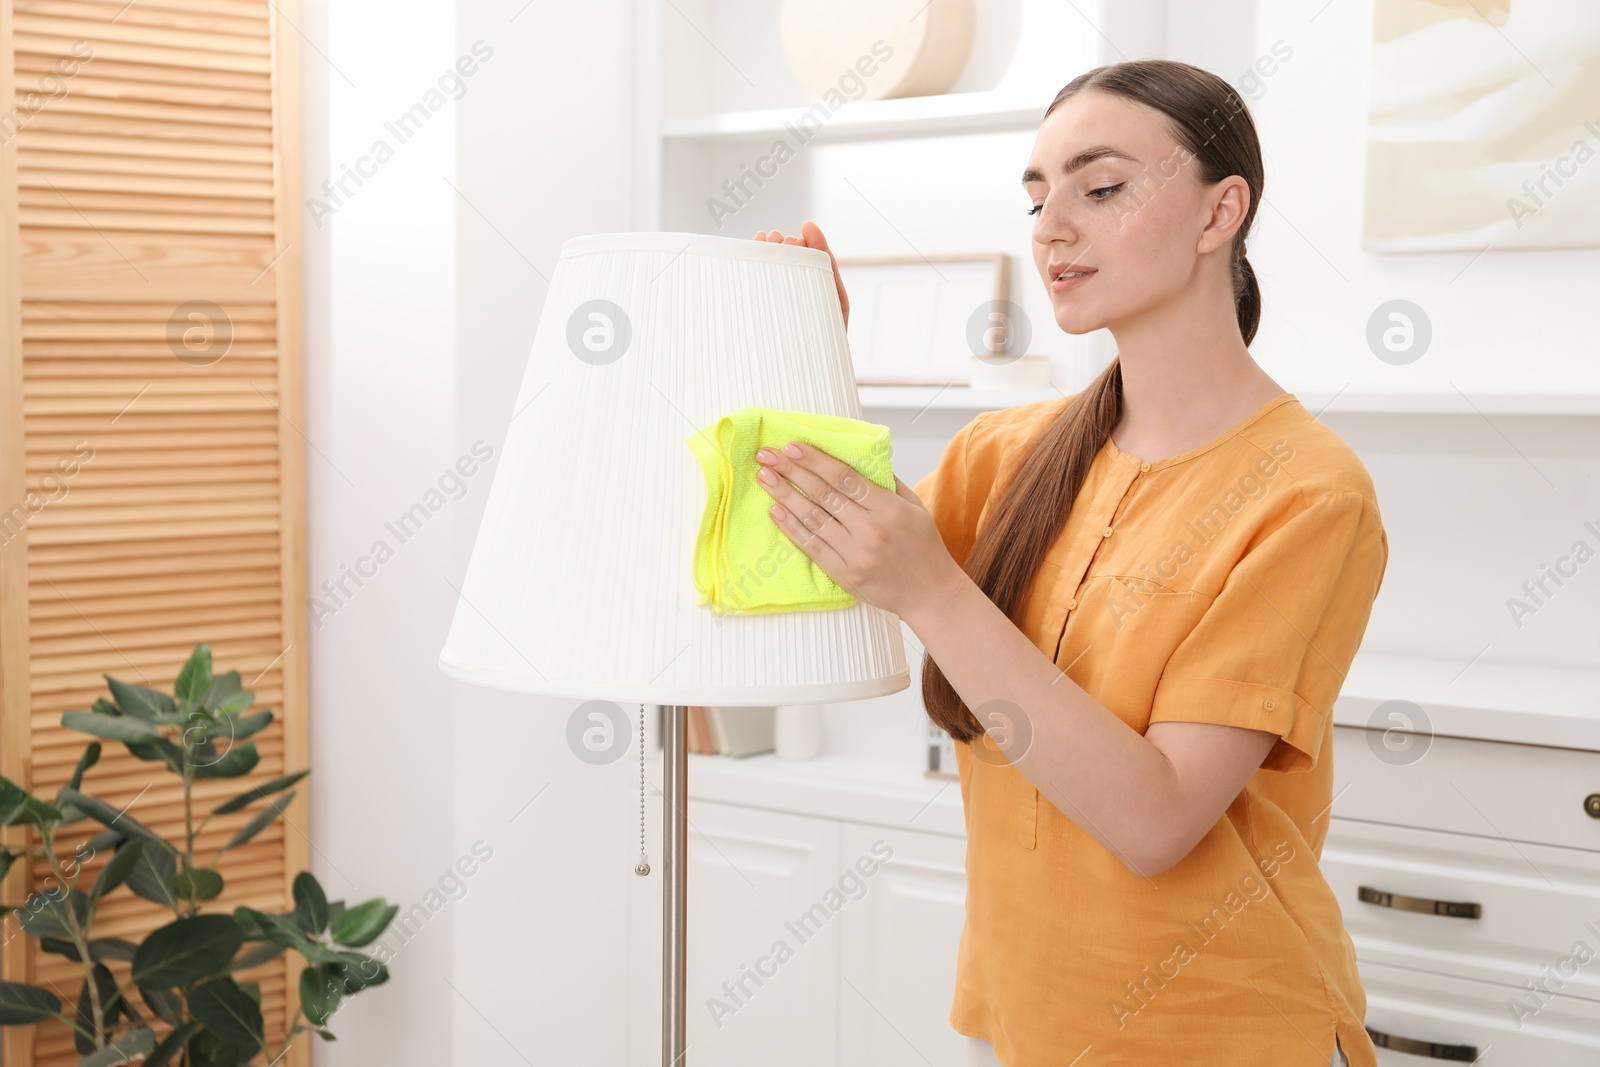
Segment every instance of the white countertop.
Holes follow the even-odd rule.
[[[1460,660],[1362,653],[1357,657],[1334,709],[1336,726],[1385,729],[1399,725],[1388,717],[1385,703],[1404,699],[1423,707],[1434,735],[1600,751],[1600,669],[1478,662],[1466,670]],[[826,753],[808,762],[780,760],[772,753],[740,758],[690,753],[688,773],[690,798],[851,822],[965,837],[959,782],[925,777],[907,761]],[[658,749],[647,758],[647,776],[661,788],[661,753]]]
[[[1434,735],[1600,751],[1600,670],[1572,667],[1480,662],[1468,667],[1463,660],[1361,653],[1356,657],[1335,707],[1335,725],[1386,729],[1394,724],[1381,708],[1386,701],[1403,700],[1418,704],[1427,715]]]

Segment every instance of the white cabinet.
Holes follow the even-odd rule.
[[[1379,1067],[1408,1067],[1438,1060],[1546,1067],[1600,1063],[1600,816],[1600,751],[1477,738],[1413,735],[1413,746],[1383,744],[1381,731],[1348,724],[1335,726],[1334,763],[1337,795],[1320,864],[1341,905],[1368,997],[1366,1025],[1380,1046]],[[1517,720],[1509,713],[1492,732],[1506,739],[1517,734]]]
[[[1585,670],[1554,680],[1549,669],[1475,667],[1476,688],[1435,691],[1419,680],[1442,675],[1430,661],[1359,656],[1334,712],[1334,799],[1320,864],[1342,908],[1368,998],[1365,1024],[1379,1044],[1379,1067],[1475,1061],[1486,1067],[1600,1066],[1600,717],[1592,709],[1600,674]],[[845,753],[789,764],[769,754],[745,759],[689,756],[689,1058],[696,1067],[965,1067],[967,1043],[948,1023],[965,900],[965,824],[957,784],[927,779],[907,763]],[[660,882],[637,878],[629,918],[630,1064],[660,1062]],[[1434,734],[1397,737],[1384,710],[1396,699],[1427,711]],[[648,826],[660,827],[660,752],[648,761]],[[618,867],[635,861],[619,833]],[[793,952],[778,963],[779,943]]]
[[[948,1024],[965,899],[965,844],[955,783],[928,781],[871,761],[823,760],[787,765],[768,755],[740,760],[691,754],[688,855],[687,1057],[694,1067],[899,1067],[965,1067],[967,1041]],[[659,874],[647,878],[637,878],[628,918],[629,1064],[660,1062],[661,930]],[[658,752],[647,773],[657,785],[646,808],[648,826],[660,825],[660,764]]]
[[[845,857],[867,854],[876,841],[890,846],[894,855],[872,882],[870,892],[843,914],[839,977],[840,1067],[966,1067],[968,1041],[948,1024],[965,903],[965,839],[909,830],[845,823],[841,825],[841,844]]]

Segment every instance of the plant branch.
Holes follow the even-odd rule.
[[[68,880],[55,852],[54,829],[41,833],[47,860],[55,877],[66,888],[61,911],[85,972],[86,985],[91,1001],[94,1034],[92,1039],[97,1050],[105,1047],[103,1007],[101,1003],[98,984],[94,971],[94,962],[89,953],[87,931],[81,927],[72,903],[71,894],[75,886],[75,880]]]

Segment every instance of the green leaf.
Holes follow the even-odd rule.
[[[60,794],[63,801],[82,810],[92,818],[106,826],[128,837],[137,837],[143,839],[147,845],[154,845],[163,850],[172,851],[170,846],[161,836],[126,813],[117,809],[105,801],[74,789],[63,787]]]
[[[260,758],[254,742],[246,742],[232,748],[219,757],[213,757],[203,763],[196,763],[190,760],[194,767],[193,778],[198,779],[231,778],[243,776],[253,770]]]
[[[174,686],[174,695],[181,701],[195,704],[200,703],[212,685],[212,665],[211,650],[207,644],[201,643],[196,645],[195,649],[177,676]]]
[[[149,719],[159,715],[171,715],[178,711],[173,699],[163,692],[140,685],[120,681],[107,674],[106,681],[122,713],[136,718]]]
[[[46,989],[20,983],[0,981],[0,1026],[33,1024],[59,1015],[62,1007],[60,1000]]]
[[[140,946],[133,961],[132,976],[141,986],[165,988],[189,984],[222,972],[244,941],[244,933],[230,915],[200,915],[177,920],[152,932]]]
[[[142,840],[135,839],[120,847],[102,869],[97,877],[90,894],[91,907],[108,893],[127,880],[132,873],[143,851],[144,844]]]
[[[384,963],[375,958],[356,953],[342,952],[342,963],[333,965],[333,970],[344,978],[346,993],[355,994],[366,988],[383,984],[389,979],[389,973]]]
[[[143,899],[172,908],[176,906],[180,898],[172,888],[172,882],[177,873],[177,858],[175,853],[168,847],[154,848],[146,847],[130,874],[127,884],[131,892]]]
[[[241,905],[234,913],[235,922],[243,928],[259,927],[263,937],[298,952],[312,963],[342,963],[346,955],[309,938],[290,917],[261,912]]]
[[[102,746],[97,742],[91,742],[86,747],[79,759],[72,774],[67,782],[66,786],[75,790],[80,788],[83,774],[97,762],[102,752]],[[58,798],[57,807],[61,806]]]
[[[91,958],[97,960],[114,960],[131,963],[138,947],[136,943],[123,938],[101,938],[90,940],[88,945]]]
[[[47,825],[62,822],[62,813],[51,805],[37,799],[7,778],[0,776],[0,826],[28,824],[42,829]]]
[[[128,716],[116,716],[78,710],[70,710],[62,713],[61,724],[65,727],[106,739],[133,743],[148,742],[159,739],[163,736],[157,727],[146,721]]]
[[[293,801],[297,793],[292,789],[289,793],[268,805],[259,812],[246,824],[237,831],[222,848],[223,852],[250,840],[274,821]]]
[[[259,1048],[264,1040],[264,1024],[260,1008],[256,1001],[231,978],[224,976],[207,981],[188,991],[187,1000],[190,1013],[204,1024],[207,1030],[223,1041],[247,1048]]]
[[[276,958],[286,951],[285,946],[271,941],[262,941],[252,946],[244,949],[231,961],[226,970],[231,973],[241,972],[259,966]]]
[[[84,846],[93,854],[116,848],[124,841],[130,838],[116,830],[104,829],[89,839]]]
[[[171,1025],[177,1026],[181,1023],[184,1013],[184,1001],[182,995],[175,990],[153,987],[137,984],[141,996],[150,1009]]]
[[[70,940],[72,935],[67,922],[67,910],[69,906],[81,930],[85,926],[88,915],[88,899],[81,891],[74,888],[67,890],[65,896],[55,895],[44,891],[31,893],[19,915],[20,926],[30,935],[40,938],[50,937]],[[54,886],[53,890],[59,894],[59,886]]]
[[[111,960],[130,962],[137,948],[136,943],[120,938],[90,939],[88,946],[91,959],[96,961]],[[75,962],[82,962],[76,946],[72,941],[55,938],[43,938],[40,942],[40,949],[60,955]]]
[[[165,1067],[187,1047],[191,1038],[202,1028],[198,1020],[189,1020],[169,1033],[143,1063],[140,1067]]]
[[[217,872],[207,868],[194,868],[176,875],[171,883],[174,890],[179,896],[187,900],[199,901],[214,899],[221,894],[224,888],[224,878]]]
[[[184,759],[180,746],[165,737],[156,741],[145,743],[126,743],[129,752],[139,759],[147,761],[162,761],[173,772],[179,774],[183,773]]]
[[[332,919],[331,930],[334,941],[340,945],[353,948],[365,946],[375,939],[387,927],[399,910],[398,905],[387,905],[383,898],[376,898],[344,911]]]
[[[240,905],[235,907],[233,914],[234,919],[244,932],[247,939],[259,939],[266,936],[259,918],[266,913],[246,905]]]
[[[230,740],[241,740],[258,733],[270,725],[274,718],[273,711],[263,710],[247,715],[229,715],[222,717],[206,731],[206,737],[211,738],[225,737]]]
[[[320,884],[312,873],[302,871],[293,880],[293,896],[296,906],[292,915],[296,924],[308,934],[318,935],[328,927],[328,901]]]
[[[4,848],[0,848],[0,881],[3,881],[18,854],[14,854]]]
[[[79,1061],[77,1067],[110,1067],[126,1063],[139,1056],[149,1052],[154,1048],[156,1041],[154,1032],[149,1027],[141,1027],[127,1033],[105,1048],[84,1057]]]
[[[303,770],[276,778],[227,801],[212,810],[212,814],[226,814],[243,809],[256,800],[288,788],[309,774],[309,770]]]
[[[117,987],[117,983],[110,970],[100,963],[95,963],[92,968],[102,1009],[102,1026],[98,1032],[108,1038],[115,1032],[116,1024],[125,1006]],[[81,984],[74,1016],[74,1040],[77,1051],[82,1054],[87,1054],[96,1050],[93,1008],[88,979],[84,978]]]
[[[242,1067],[257,1050],[253,1049],[242,1049],[238,1046],[224,1041],[203,1027],[195,1036],[189,1046],[189,1057],[190,1067]]]
[[[229,715],[248,707],[253,700],[254,693],[242,689],[239,671],[231,670],[223,674],[214,677],[208,690],[201,702],[202,706],[214,715]]]
[[[314,966],[302,969],[299,982],[300,1006],[306,1017],[315,1027],[323,1027],[336,1011],[344,993],[345,983],[343,975],[326,966]]]

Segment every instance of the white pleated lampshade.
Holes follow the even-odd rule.
[[[909,678],[899,617],[863,602],[835,610],[723,616],[698,603],[691,565],[707,488],[686,437],[748,404],[858,418],[862,417],[829,256],[802,246],[679,232],[593,234],[566,241],[556,264],[440,663],[446,674],[489,687],[556,696],[673,705],[780,705],[864,699],[905,689]]]

